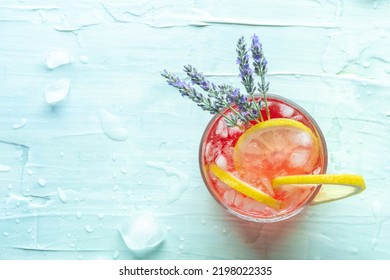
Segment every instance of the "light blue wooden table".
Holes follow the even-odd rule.
[[[347,0],[343,1],[278,0],[274,1],[172,1],[114,1],[75,1],[1,0],[0,5],[0,259],[344,259],[390,259],[390,27],[390,1]],[[211,81],[240,85],[235,58],[235,46],[238,38],[244,36],[248,39],[255,33],[260,36],[268,62],[271,91],[297,102],[313,115],[325,134],[329,151],[329,173],[359,173],[366,178],[367,190],[360,195],[326,205],[311,207],[295,218],[281,223],[261,225],[238,220],[224,211],[211,197],[201,179],[198,166],[198,146],[203,131],[211,116],[180,96],[176,90],[167,86],[160,73],[164,68],[179,74],[184,64],[190,63],[208,75]],[[149,250],[136,253],[128,248],[120,232],[141,220],[147,224],[130,248],[142,247],[142,235],[157,233],[156,246]]]

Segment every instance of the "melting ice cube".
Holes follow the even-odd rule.
[[[289,165],[294,168],[303,167],[307,162],[309,160],[310,154],[309,150],[305,149],[297,149],[290,155],[289,160]]]
[[[279,106],[281,113],[283,117],[287,118],[291,117],[294,113],[294,109],[291,107],[284,104],[280,104]]]
[[[69,54],[65,52],[58,50],[51,50],[49,51],[44,53],[44,58],[43,56],[44,63],[48,69],[53,69],[58,67],[62,65],[69,64],[71,61]]]
[[[223,119],[221,119],[218,124],[216,128],[216,132],[214,132],[222,138],[226,138],[228,135],[228,131],[226,123]]]
[[[227,189],[223,195],[223,198],[225,202],[229,205],[234,205],[236,197],[237,192],[235,190],[231,189]]]
[[[153,214],[149,212],[145,211],[131,216],[129,220],[125,224],[121,226],[119,230],[122,237],[126,244],[129,249],[138,254],[146,253],[154,249],[165,240],[165,233],[163,229]]]
[[[104,109],[100,109],[99,116],[102,130],[106,136],[113,140],[118,141],[125,141],[128,137],[128,131],[124,128],[122,127],[121,120],[118,116],[111,113]]]
[[[227,165],[227,160],[223,155],[219,155],[216,159],[215,161],[217,165],[218,166],[223,169],[226,169]]]
[[[313,142],[311,137],[310,134],[309,134],[305,132],[299,132],[301,133],[296,133],[293,137],[293,139],[292,139],[294,143],[302,146],[307,147],[311,146]]]
[[[45,94],[46,102],[51,105],[56,104],[60,102],[68,95],[70,88],[70,81],[67,79],[60,79],[48,85],[45,90]]]

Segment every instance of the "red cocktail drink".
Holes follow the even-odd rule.
[[[199,157],[200,166],[203,179],[208,189],[217,202],[234,215],[248,220],[260,222],[273,222],[283,220],[298,213],[309,205],[320,189],[317,185],[300,187],[277,188],[273,189],[271,183],[274,178],[278,176],[309,174],[322,174],[326,172],[327,164],[327,152],[326,145],[323,135],[315,121],[306,111],[296,104],[284,98],[274,95],[268,95],[267,100],[270,122],[264,108],[261,111],[265,128],[260,130],[261,133],[248,133],[256,136],[242,136],[249,127],[228,127],[222,115],[216,115],[210,122],[205,131],[201,141]],[[260,190],[281,203],[276,208],[262,203],[237,191],[221,180],[210,171],[210,166],[215,166]],[[271,123],[283,123],[291,119],[292,125],[280,126]],[[223,114],[229,115],[229,108]],[[303,127],[307,130],[301,130],[299,126]]]

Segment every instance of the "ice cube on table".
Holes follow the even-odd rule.
[[[138,254],[143,253],[149,252],[154,249],[165,240],[165,233],[163,229],[158,221],[155,217],[153,213],[146,211],[142,211],[144,212],[136,213],[129,218],[129,220],[120,227],[119,231],[124,241],[129,249]]]
[[[68,53],[65,52],[60,50],[52,50],[45,52],[43,58],[44,63],[48,69],[53,69],[58,67],[62,65],[69,64],[71,61],[71,59]]]
[[[112,140],[117,141],[123,141],[127,140],[128,136],[128,132],[127,129],[122,126],[122,122],[120,118],[116,115],[102,108],[99,112],[99,116],[102,130],[105,135]]]
[[[47,86],[45,90],[45,94],[46,102],[51,105],[57,104],[58,103],[62,101],[68,94],[70,90],[70,81],[67,79],[60,79],[58,80],[53,82]]]

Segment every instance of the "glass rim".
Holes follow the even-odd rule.
[[[205,146],[205,141],[210,131],[211,127],[215,124],[216,120],[221,118],[221,115],[217,114],[211,118],[206,127],[203,133],[200,141],[198,158],[200,171],[201,173],[202,179],[209,192],[219,205],[235,216],[245,220],[261,223],[271,223],[285,220],[296,215],[309,206],[320,190],[321,186],[317,187],[306,201],[296,209],[292,211],[269,217],[255,217],[244,214],[234,210],[227,205],[216,196],[204,171],[205,164],[203,160],[203,153]],[[323,151],[323,165],[321,173],[326,173],[328,165],[328,153],[325,138],[319,126],[312,116],[302,107],[293,101],[277,94],[267,94],[267,98],[279,100],[286,103],[296,109],[306,117],[314,128],[320,140]],[[254,97],[263,97],[258,95],[257,95]]]

